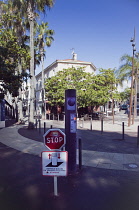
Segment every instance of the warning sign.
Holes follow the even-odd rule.
[[[52,151],[45,151],[43,152],[42,153],[42,175],[47,176],[67,176],[67,169],[68,155],[67,151],[58,151],[60,152]]]

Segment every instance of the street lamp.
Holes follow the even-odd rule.
[[[133,51],[132,60],[132,67],[131,82],[131,91],[130,98],[129,111],[128,126],[130,126],[131,124],[131,114],[133,113],[131,113],[133,110],[132,108],[133,104],[133,94],[134,80],[135,80],[134,75],[134,57],[136,49],[135,46],[135,28],[134,31],[134,38],[131,38],[130,42],[132,42]],[[134,123],[134,112],[133,114],[132,125]],[[134,111],[135,111],[135,107],[134,107]]]
[[[135,55],[136,61],[135,70],[136,68],[135,73],[135,93],[134,100],[135,98],[134,105],[134,109],[135,107],[134,112],[134,118],[137,117],[137,102],[138,88],[138,63],[139,53],[136,52]]]

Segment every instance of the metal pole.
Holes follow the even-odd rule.
[[[79,143],[78,141],[79,147],[79,168],[81,171],[82,165],[82,145],[81,138],[79,138]]]
[[[46,122],[44,122],[44,135],[46,131]]]
[[[90,123],[90,130],[92,130],[92,118],[91,116]]]
[[[124,122],[122,122],[122,140],[124,140]]]
[[[58,196],[57,181],[57,176],[54,176],[54,195],[57,196]]]
[[[41,133],[41,122],[39,118],[39,133]]]
[[[82,117],[82,128],[84,128],[84,117]]]
[[[36,120],[36,130],[37,128],[37,118]]]
[[[103,132],[103,119],[101,119],[101,135]]]
[[[139,127],[138,125],[138,130],[137,143],[137,148],[139,144]]]
[[[134,38],[130,40],[132,43],[133,50],[132,61],[132,68],[131,83],[131,89],[130,100],[129,111],[128,126],[132,125],[131,124],[131,117],[132,113],[133,99],[133,95],[134,81],[134,52],[136,51],[135,46],[135,28],[134,31]],[[134,124],[134,115],[133,113],[132,124]]]
[[[58,122],[59,120],[59,113],[58,115]]]

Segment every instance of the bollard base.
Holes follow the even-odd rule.
[[[28,129],[34,129],[34,123],[30,122],[29,121]]]

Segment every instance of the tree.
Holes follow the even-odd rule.
[[[87,86],[86,82],[90,83],[89,82],[91,75],[91,74],[84,72],[86,71],[82,68],[77,68],[71,67],[73,68],[64,69],[61,71],[57,72],[56,76],[46,79],[45,83],[45,87],[46,97],[51,105],[53,105],[62,106],[64,103],[64,98],[65,90],[68,89],[72,89],[70,88],[76,89],[78,94],[77,95],[78,106],[82,106],[87,103],[86,100],[86,98],[84,92],[85,85]],[[82,101],[79,99],[82,98]],[[83,97],[84,95],[84,99]]]
[[[122,102],[125,101],[129,101],[130,97],[131,89],[130,88],[126,88],[123,92],[120,92],[120,97]]]
[[[29,128],[34,128],[34,109],[35,91],[35,86],[34,88],[35,80],[35,75],[34,70],[35,72],[34,63],[34,25],[35,17],[39,14],[37,13],[44,12],[45,14],[46,8],[51,8],[53,5],[53,0],[26,0],[11,0],[13,1],[13,5],[16,6],[22,13],[24,17],[27,14],[28,19],[30,28],[30,57],[31,55],[30,64],[30,72],[31,76],[30,83],[30,96],[31,94],[30,103],[30,113],[29,124]]]
[[[100,69],[100,74],[96,75],[85,72],[85,69],[80,67],[80,68],[75,69],[77,68],[71,67],[73,68],[64,69],[60,71],[54,76],[50,78],[46,79],[45,84],[46,97],[50,105],[64,106],[64,98],[65,90],[68,89],[76,89],[77,95],[77,104],[78,108],[82,107],[93,106],[98,106],[103,105],[110,99],[112,91],[113,91],[117,88],[114,85],[116,80],[115,79],[114,75],[113,70],[109,69],[108,70],[102,69]]]
[[[19,96],[20,99],[18,104],[19,106],[19,117],[21,120],[23,116],[22,113],[22,105],[21,88],[23,80],[23,75],[26,70],[28,66],[28,62],[30,57],[28,51],[28,45],[25,44],[28,38],[24,33],[26,29],[25,26],[25,21],[26,20],[22,19],[20,12],[17,9],[12,7],[12,3],[13,2],[9,1],[8,2],[4,4],[4,3],[1,4],[1,8],[0,29],[1,35],[0,33],[1,43],[2,45],[7,52],[6,58],[4,54],[0,54],[4,56],[0,58],[4,60],[3,61],[3,66],[4,64],[6,70],[4,71],[4,67],[0,66],[3,68],[2,72],[6,75],[7,73],[6,74],[7,70],[10,74],[12,70],[13,77],[12,75],[13,79],[9,82],[12,84],[8,84],[8,81],[6,81],[3,76],[4,87],[6,91],[7,88],[11,94],[12,90],[12,89],[16,88],[13,95]],[[10,66],[5,65],[8,61],[8,59],[9,59],[11,63],[11,57],[14,64],[13,70]],[[19,78],[18,79],[17,82],[15,82],[15,77]],[[15,84],[19,81],[19,85]],[[11,54],[10,52],[11,49]],[[11,70],[10,72],[8,71]],[[16,95],[15,93],[16,90]]]
[[[22,78],[22,73],[19,72],[17,66],[18,68],[18,58],[20,53],[20,56],[24,54],[25,57],[25,54],[27,58],[28,54],[22,49],[18,46],[16,42],[17,38],[11,33],[10,32],[5,30],[3,34],[2,32],[0,35],[1,46],[0,47],[0,78],[3,82],[4,92],[9,91],[11,94],[16,95],[14,94],[15,92],[19,93],[18,92],[19,87],[21,87],[23,76]],[[18,86],[15,87],[15,82],[14,84],[15,79],[16,77],[16,80],[19,80],[19,82]]]
[[[100,69],[98,75],[96,75],[96,82],[93,84],[95,84],[96,96],[96,101],[98,97],[98,105],[104,105],[109,101],[111,100],[112,102],[112,108],[113,122],[114,124],[114,99],[118,98],[117,97],[117,91],[116,93],[117,88],[116,83],[117,83],[115,75],[115,69]],[[102,104],[101,102],[100,104],[100,100],[104,103]]]
[[[123,81],[127,80],[127,81],[131,78],[132,68],[132,57],[130,55],[126,54],[124,55],[120,58],[121,63],[122,62],[125,62],[118,68],[120,69],[116,70],[116,75],[120,85],[122,86]]]
[[[94,77],[93,78],[92,87],[91,89],[95,90],[94,95],[94,100],[96,104],[97,105],[103,105],[109,101],[112,96],[113,92],[117,89],[116,86],[116,80],[114,72],[116,70],[112,69],[99,69],[99,74],[98,74]]]
[[[50,29],[48,29],[48,22],[42,22],[41,25],[37,25],[36,30],[37,30],[36,33],[37,38],[36,39],[36,45],[38,45],[39,53],[41,57],[42,71],[42,104],[43,102],[42,107],[42,113],[44,118],[45,114],[45,101],[44,103],[45,97],[44,99],[45,94],[44,83],[44,69],[43,65],[44,63],[44,59],[45,53],[44,55],[45,50],[45,46],[50,47],[53,40],[54,40],[53,37],[54,31]]]
[[[136,112],[137,96],[137,82],[138,78],[137,74],[138,70],[138,57],[136,57],[132,56],[132,57],[127,54],[126,54],[121,57],[121,61],[125,63],[124,64],[120,66],[120,67],[117,71],[117,77],[121,85],[124,80],[131,80],[131,86],[132,86],[130,90],[131,91],[130,102],[130,108],[132,111],[132,105],[133,103],[135,107],[133,108],[134,112],[133,116],[132,123],[134,123],[134,117],[136,116]],[[131,111],[130,112],[130,113],[128,125],[130,125]]]

